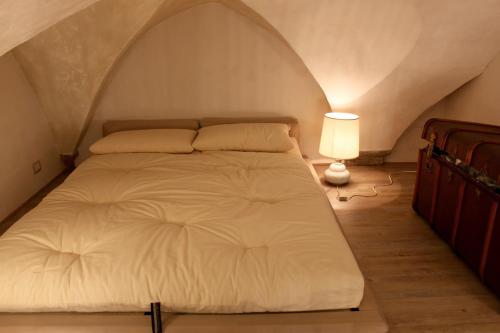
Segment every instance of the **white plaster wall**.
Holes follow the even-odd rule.
[[[18,45],[22,43],[61,20],[79,11],[96,2],[98,0],[2,0],[0,3],[0,56]]]
[[[23,68],[39,99],[41,106],[54,130],[58,151],[64,154],[72,154],[89,113],[94,98],[101,88],[101,84],[115,61],[127,47],[129,43],[151,18],[162,3],[166,2],[170,3],[176,0],[101,0],[52,26],[35,37],[17,47],[14,51],[16,57]]]
[[[360,115],[360,150],[365,151],[391,150],[401,134],[421,113],[466,82],[482,73],[487,64],[500,51],[500,0],[287,0],[241,0],[261,15],[281,33],[303,60],[324,91],[329,100],[338,111],[353,112]]]
[[[460,120],[499,125],[500,127],[500,96],[499,92],[500,82],[500,54],[498,54],[487,67],[482,75],[466,84],[423,113],[402,135],[399,139],[392,153],[387,157],[387,161],[392,162],[397,162],[416,161],[418,148],[425,146],[425,142],[419,138],[426,121],[431,118],[440,118]]]
[[[466,82],[480,74],[488,63],[500,50],[500,0],[243,0],[216,0],[243,13],[291,46],[309,69],[336,110],[355,112],[361,116],[360,131],[360,146],[363,151],[391,150],[403,131],[424,111]],[[93,116],[95,101],[109,72],[132,41],[150,26],[180,10],[211,0],[102,0],[61,21],[52,20],[52,26],[16,48],[16,56],[23,67],[55,132],[60,153],[72,153],[81,136],[82,131]],[[27,0],[18,3],[32,3],[16,14],[29,15],[40,1]],[[44,22],[50,25],[41,9],[38,15],[32,15],[34,25]],[[22,26],[13,27],[21,35],[23,31]],[[53,4],[61,0],[46,0]]]
[[[286,39],[302,58],[325,92],[331,105],[336,106],[348,104],[356,100],[381,81],[400,64],[413,48],[420,34],[422,20],[414,0],[316,0],[312,1],[296,0],[244,0],[244,2],[266,18]]]
[[[84,158],[88,153],[88,146],[101,136],[102,121],[109,119],[201,118],[205,116],[288,115],[298,118],[301,126],[301,145],[304,152],[313,157],[317,155],[323,113],[329,112],[329,105],[323,92],[302,62],[292,50],[277,37],[240,14],[218,3],[209,3],[192,8],[165,20],[146,33],[133,45],[117,67],[104,91],[97,106],[94,118],[79,149]]]
[[[0,187],[0,221],[17,208],[63,170],[56,148],[53,135],[46,119],[40,108],[37,98],[12,53],[7,53],[0,57]],[[42,164],[42,171],[34,176],[32,170],[32,163],[39,159]]]

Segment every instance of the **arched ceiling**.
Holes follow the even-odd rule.
[[[316,79],[335,108],[351,110],[361,115],[361,150],[389,150],[404,130],[424,110],[481,72],[500,49],[500,0],[409,0],[405,1],[395,0],[220,0],[225,4],[250,17],[263,27],[273,31],[286,41],[301,58]],[[49,9],[29,18],[35,28],[29,34],[33,34],[48,26],[52,26],[16,48],[15,54],[27,74],[56,133],[61,152],[70,154],[75,147],[103,84],[113,65],[133,41],[152,25],[184,9],[211,0],[101,0],[60,21],[73,7],[68,3],[66,14],[48,15]],[[0,50],[6,50],[24,40],[27,35],[21,28],[15,27],[11,36],[0,40]],[[16,13],[19,17],[36,12],[27,4],[24,10],[18,5]],[[46,0],[47,8],[56,8],[60,1]]]
[[[265,116],[281,116],[285,114],[297,118],[301,125],[300,132],[302,152],[311,157],[318,157],[317,149],[320,137],[322,114],[329,111],[330,107],[322,90],[302,61],[290,47],[272,33],[257,26],[254,21],[219,3],[211,2],[191,8],[164,20],[147,31],[130,47],[114,68],[102,90],[86,134],[78,147],[81,161],[87,157],[88,147],[102,135],[102,122],[112,119],[145,119],[222,116],[226,117]]]
[[[274,25],[301,57],[325,91],[331,105],[343,105],[355,100],[386,77],[407,55],[412,49],[419,36],[421,29],[421,21],[418,10],[413,1],[389,0],[317,0],[313,1],[293,0],[242,0]]]
[[[42,1],[38,0],[2,0],[0,3],[0,57],[11,49],[35,36],[37,34],[61,20],[85,8],[99,0],[46,0]]]
[[[53,128],[58,146],[62,154],[72,154],[79,143],[93,113],[94,106],[107,77],[121,56],[135,39],[148,29],[168,17],[193,6],[214,1],[210,0],[113,0],[105,1],[101,0],[81,11],[57,23],[15,49],[15,55],[33,86]],[[219,0],[217,1],[247,16],[266,29],[275,29],[238,0]]]
[[[15,49],[16,57],[24,69],[38,96],[43,109],[53,128],[60,151],[65,154],[71,154],[75,147],[93,101],[107,73],[116,59],[126,47],[136,33],[149,21],[164,0],[114,0],[112,1],[99,1],[83,10],[66,19],[61,21]]]
[[[242,0],[249,6],[259,13],[283,35],[308,67],[323,89],[332,107],[357,113],[361,116],[361,140],[360,145],[362,150],[390,150],[404,130],[426,109],[471,79],[481,74],[488,63],[500,51],[500,0],[478,0],[317,0],[313,1],[295,0]]]

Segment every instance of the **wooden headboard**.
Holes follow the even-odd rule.
[[[135,130],[148,129],[188,129],[197,130],[200,126],[198,120],[194,119],[161,119],[157,120],[111,120],[104,122],[103,127],[103,137],[113,133],[121,131]]]
[[[103,137],[116,132],[130,130],[153,129],[189,129],[196,130],[202,127],[225,124],[244,123],[280,123],[289,125],[290,129],[289,135],[299,141],[299,125],[297,119],[290,117],[251,117],[237,118],[212,117],[208,118],[202,118],[201,120],[191,119],[169,119],[147,120],[110,120],[103,123]]]
[[[289,125],[290,129],[289,135],[299,141],[299,125],[297,119],[290,117],[246,117],[242,118],[234,117],[236,118],[212,117],[202,118],[200,121],[200,127],[205,127],[209,126],[225,124],[244,123],[280,123]]]

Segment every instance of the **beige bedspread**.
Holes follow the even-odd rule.
[[[0,238],[0,312],[85,311],[143,311],[151,302],[160,301],[164,310],[180,312],[235,313],[246,312],[319,310],[357,307],[361,301],[364,284],[362,276],[338,225],[325,194],[313,179],[304,161],[292,154],[274,153],[209,152],[187,155],[153,154],[119,154],[95,156],[86,161],[58,188],[47,196],[39,206],[25,216]]]

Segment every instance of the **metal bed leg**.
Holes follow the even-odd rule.
[[[145,312],[144,315],[148,315],[151,316],[152,332],[153,333],[161,333],[163,332],[162,325],[161,302],[157,302],[155,303],[151,303],[150,306],[150,312]]]

